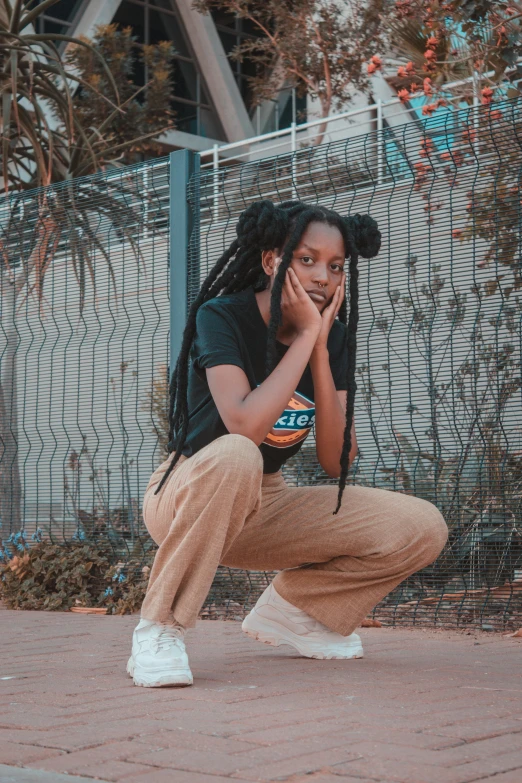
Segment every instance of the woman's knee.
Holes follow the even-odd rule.
[[[416,498],[417,502],[412,523],[412,546],[416,549],[419,559],[426,565],[432,562],[438,557],[447,541],[448,535],[448,527],[440,510],[432,503],[424,499]]]
[[[263,460],[260,450],[252,440],[240,434],[227,434],[212,442],[213,452],[218,458],[220,468],[228,472],[238,473],[252,477],[263,472]]]
[[[381,543],[379,547],[382,555],[394,558],[399,554],[405,558],[412,558],[426,564],[435,560],[442,550],[447,539],[448,529],[445,521],[439,509],[431,502],[415,496],[399,495],[387,509],[383,509],[383,527],[380,532]]]

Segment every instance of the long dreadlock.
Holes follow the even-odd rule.
[[[159,492],[181,456],[188,430],[189,420],[187,392],[190,350],[196,333],[196,315],[200,306],[220,294],[237,293],[253,286],[256,291],[267,287],[268,279],[262,268],[262,251],[282,249],[282,258],[272,289],[268,330],[266,368],[267,375],[271,373],[277,364],[276,336],[282,321],[281,300],[283,284],[294,253],[308,225],[312,222],[326,223],[338,228],[343,238],[346,256],[349,260],[349,314],[345,295],[338,314],[339,320],[346,325],[347,377],[347,393],[346,420],[340,464],[341,469],[336,515],[340,507],[347,478],[356,387],[355,375],[356,337],[358,318],[358,255],[371,259],[379,251],[381,236],[376,223],[369,215],[342,216],[336,212],[321,206],[308,205],[299,201],[290,201],[277,205],[267,199],[253,203],[241,213],[236,228],[237,237],[219,259],[204,282],[190,308],[179,355],[170,383],[169,416],[169,442],[175,442],[174,455],[155,492]]]

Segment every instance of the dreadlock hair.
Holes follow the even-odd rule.
[[[356,338],[358,319],[358,255],[371,259],[379,251],[381,236],[376,223],[370,216],[357,214],[346,217],[322,206],[308,205],[299,201],[288,201],[277,205],[269,200],[261,200],[253,203],[242,212],[236,226],[237,237],[219,259],[204,282],[190,308],[180,351],[170,384],[169,413],[169,442],[176,443],[173,457],[155,492],[159,492],[182,454],[188,430],[189,416],[187,400],[189,357],[196,330],[196,314],[201,305],[220,294],[238,293],[252,286],[259,291],[267,287],[268,279],[262,267],[262,251],[282,249],[282,259],[275,278],[271,296],[267,346],[266,371],[270,375],[277,363],[276,336],[282,321],[281,300],[283,284],[295,250],[309,224],[313,222],[325,223],[337,227],[342,235],[345,247],[345,257],[349,259],[349,314],[345,295],[338,314],[339,320],[346,325],[347,377],[347,395],[346,420],[340,464],[341,468],[336,515],[340,507],[347,478],[356,386],[355,376]]]

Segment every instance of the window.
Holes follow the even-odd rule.
[[[172,108],[176,112],[175,123],[176,129],[198,135],[220,140],[225,138],[216,113],[212,106],[180,19],[169,0],[123,0],[113,18],[113,22],[123,27],[131,26],[139,44],[152,44],[166,40],[171,41],[175,49],[174,60],[174,99]],[[139,85],[146,83],[147,75],[144,68],[140,66],[134,76],[135,83]]]
[[[241,63],[229,58],[229,62],[245,104],[258,134],[289,127],[293,121],[298,122],[306,122],[306,96],[297,96],[291,88],[283,87],[277,96],[272,99],[273,107],[270,118],[264,121],[264,128],[260,126],[260,114],[259,107],[255,102],[253,93],[249,83],[249,77],[256,76],[256,64],[246,56]],[[257,27],[250,21],[219,10],[212,10],[212,16],[224,48],[228,56],[235,48],[246,40],[261,36]]]
[[[46,13],[42,14],[36,21],[36,32],[39,34],[49,33],[65,35],[70,35],[72,25],[81,7],[85,4],[85,0],[60,0],[55,4],[50,6]]]

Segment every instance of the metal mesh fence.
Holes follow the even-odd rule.
[[[520,244],[521,102],[506,102],[476,110],[449,111],[418,122],[265,159],[195,174],[186,191],[195,217],[188,242],[187,297],[190,303],[210,268],[232,240],[238,213],[253,200],[297,198],[330,206],[342,213],[368,212],[378,220],[384,243],[377,259],[360,262],[360,321],[358,339],[356,422],[360,451],[349,481],[414,494],[438,505],[450,527],[449,545],[434,565],[409,579],[376,608],[376,616],[385,623],[467,624],[512,627],[522,620],[522,599],[520,370],[522,289]],[[148,479],[165,454],[167,431],[166,408],[169,343],[169,162],[164,159],[11,197],[0,204],[0,537],[24,528],[27,538],[39,528],[54,541],[109,542],[116,562],[140,559],[151,545],[141,519],[141,502]],[[206,617],[241,617],[267,583],[270,574],[219,569],[202,613]],[[316,462],[313,437],[309,437],[300,453],[285,466],[286,481],[295,485],[329,481]]]
[[[164,421],[169,330],[168,253],[169,212],[168,159],[160,160],[9,197],[0,204],[0,282],[1,312],[0,335],[0,509],[1,537],[5,540],[10,532],[24,530],[28,539],[38,528],[54,541],[107,541],[118,559],[139,556],[149,544],[141,515],[142,496],[150,475],[159,462],[165,440]]]
[[[522,429],[520,425],[522,276],[520,251],[522,103],[509,101],[478,109],[453,110],[406,125],[315,147],[304,147],[294,154],[234,165],[193,176],[188,195],[199,216],[191,240],[189,299],[193,299],[203,278],[233,238],[239,212],[259,197],[278,201],[294,198],[331,207],[342,213],[369,212],[378,222],[384,241],[377,259],[360,262],[360,322],[358,336],[356,422],[360,453],[350,474],[350,482],[418,495],[438,505],[450,528],[450,540],[437,563],[406,581],[374,610],[378,618],[387,623],[426,623],[513,626],[522,621]],[[233,616],[265,586],[268,574],[241,574],[221,568],[206,606],[208,616]],[[309,437],[300,453],[284,469],[287,481],[297,485],[329,481],[316,462],[313,438]]]

